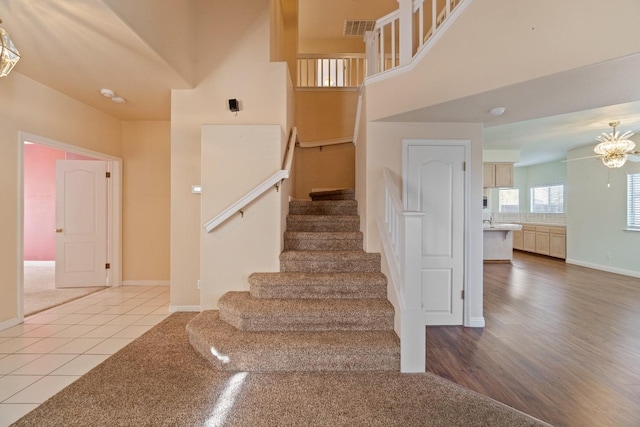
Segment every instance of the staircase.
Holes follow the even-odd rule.
[[[311,193],[312,201],[291,201],[284,241],[284,250],[280,256],[281,272],[252,274],[249,278],[250,292],[228,292],[218,300],[219,311],[205,311],[196,316],[187,326],[191,345],[219,370],[240,371],[321,371],[400,370],[400,350],[398,337],[393,330],[394,310],[386,298],[386,278],[380,271],[380,254],[364,252],[353,189]]]

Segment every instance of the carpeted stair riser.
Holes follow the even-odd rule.
[[[309,194],[312,200],[313,201],[334,200],[332,201],[341,200],[355,200],[355,189],[340,189],[338,190],[333,190],[316,192],[312,192]]]
[[[240,330],[247,331],[354,331],[393,330],[394,311],[393,307],[387,300],[381,299],[264,299],[252,298],[248,292],[228,292],[219,299],[218,304],[221,319]]]
[[[344,216],[334,215],[288,215],[286,220],[287,226],[287,231],[316,232],[356,232],[360,231],[360,218],[356,215],[348,215]]]
[[[214,366],[221,370],[238,371],[337,371],[400,370],[399,339],[393,330],[394,309],[386,298],[387,279],[380,271],[381,254],[363,252],[363,239],[353,189],[317,192],[310,194],[313,201],[290,201],[283,251],[280,256],[280,273],[254,273],[249,278],[250,292],[227,292],[218,301],[219,311],[204,311],[188,324],[190,342],[195,349]]]
[[[358,273],[353,272],[345,273],[313,273],[291,272],[281,272],[277,273],[254,273],[249,276],[250,293],[253,298],[271,299],[296,298],[386,298],[387,278],[381,273],[362,272]]]
[[[399,341],[394,331],[369,331],[283,332],[254,332],[240,331],[219,318],[218,311],[206,311],[201,313],[188,324],[187,328],[192,346],[218,370],[235,371],[382,371],[387,370],[398,371],[400,367]],[[213,352],[211,343],[215,343],[215,353]]]
[[[297,250],[314,251],[324,250],[329,251],[329,250],[350,251],[362,250],[363,244],[363,234],[360,232],[304,232],[286,231],[284,234],[284,250],[287,251]]]
[[[357,202],[353,200],[345,200],[341,201],[291,201],[289,205],[289,215],[357,215]]]
[[[280,270],[283,272],[312,272],[316,273],[323,272],[380,272],[380,253],[369,253],[362,251],[287,251],[280,254]]]

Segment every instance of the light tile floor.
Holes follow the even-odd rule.
[[[169,316],[169,286],[127,286],[104,290],[26,318],[22,324],[0,331],[0,427],[8,426],[102,362],[132,341]]]

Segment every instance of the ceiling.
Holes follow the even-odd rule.
[[[12,72],[19,73],[80,101],[125,121],[148,120],[170,120],[170,90],[191,88],[190,82],[151,46],[149,42],[133,31],[115,11],[119,1],[83,0],[0,0],[0,17],[3,21],[2,27],[9,33],[21,55],[21,59]],[[111,89],[126,100],[126,104],[117,104],[99,94],[102,87]]]
[[[153,38],[138,25],[157,17],[149,14],[149,0],[46,0],[0,0],[0,16],[4,21],[2,26],[12,37],[21,54],[21,59],[14,71],[125,121],[170,119],[170,89],[187,89],[194,86],[188,72],[176,65],[162,49],[162,43],[153,43]],[[476,95],[423,109],[404,113],[388,119],[403,121],[481,122],[485,125],[484,142],[486,149],[519,149],[522,159],[517,165],[522,166],[565,158],[567,150],[580,146],[595,145],[595,137],[608,130],[608,121],[621,120],[620,131],[640,131],[640,56],[633,56]],[[341,38],[345,20],[370,19],[386,13],[397,4],[396,0],[299,0],[299,37],[323,39]],[[117,104],[100,95],[100,88],[110,88],[128,101],[124,104]],[[154,0],[153,9],[164,7],[168,13],[176,2]],[[498,105],[507,108],[503,116],[493,117],[487,112]],[[131,18],[133,8],[140,18],[134,32]],[[167,22],[160,22],[159,30],[170,28]]]

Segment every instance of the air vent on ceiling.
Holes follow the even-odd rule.
[[[366,31],[373,31],[376,21],[374,20],[346,20],[344,26],[343,36],[363,36]]]

